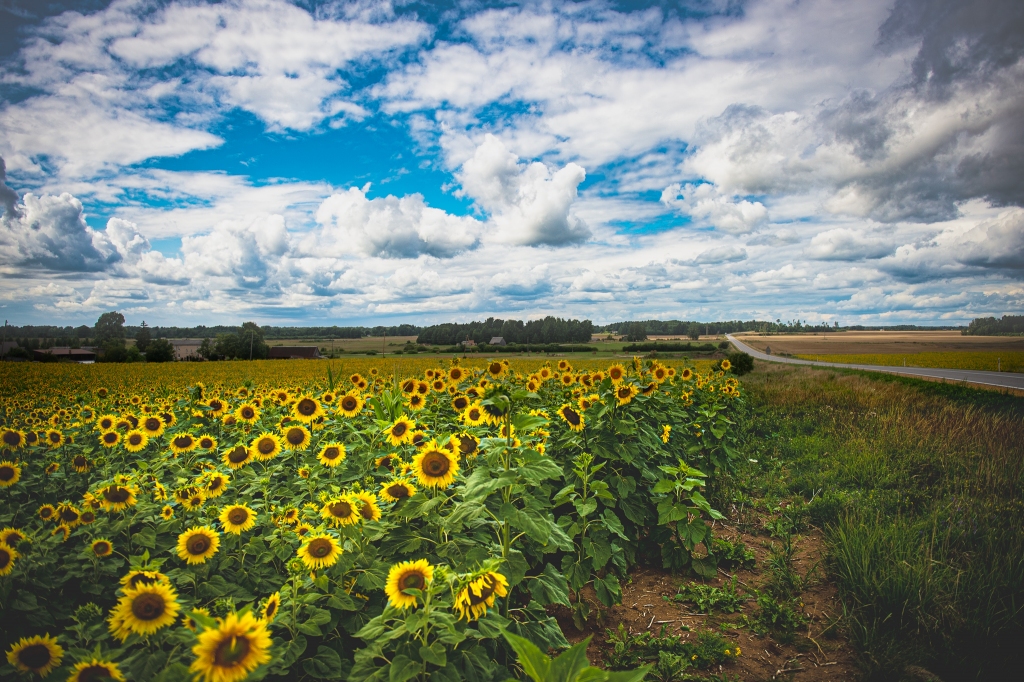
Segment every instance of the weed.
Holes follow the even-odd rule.
[[[737,580],[735,575],[730,582],[726,583],[721,588],[692,582],[688,584],[681,585],[677,594],[672,597],[672,601],[694,603],[701,613],[709,613],[716,610],[726,613],[736,613],[746,599],[737,593]]]
[[[756,634],[763,635],[770,634],[778,641],[782,643],[788,643],[793,641],[796,631],[808,622],[806,618],[799,610],[804,604],[797,598],[780,600],[768,593],[759,593],[756,600],[759,610],[754,618],[747,621],[751,628]]]
[[[712,548],[712,553],[716,555],[719,559],[719,564],[726,567],[740,567],[748,569],[754,568],[756,561],[754,553],[746,547],[745,543],[739,542],[732,542],[724,538],[717,537],[713,539]]]
[[[742,655],[739,647],[711,630],[698,632],[695,642],[684,641],[678,635],[667,635],[663,626],[657,636],[647,631],[632,635],[621,622],[616,631],[606,630],[607,641],[611,648],[603,654],[606,666],[613,670],[629,669],[646,662],[653,662],[655,679],[666,680],[681,680],[684,671],[691,668],[705,670]]]

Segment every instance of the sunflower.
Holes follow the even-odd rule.
[[[351,497],[359,503],[359,513],[362,518],[367,521],[378,521],[381,517],[381,512],[376,495],[368,492],[356,492]]]
[[[94,657],[90,660],[76,663],[67,682],[94,682],[98,680],[109,680],[117,682],[124,682],[125,679],[116,663]]]
[[[650,396],[656,391],[658,387],[658,383],[656,381],[652,381],[641,389],[641,393],[645,396]]]
[[[633,398],[637,395],[638,391],[637,387],[632,384],[620,384],[615,390],[615,395],[618,405],[625,405],[631,402]]]
[[[269,596],[262,609],[263,617],[267,622],[272,622],[280,608],[281,597],[280,596],[280,592],[276,592]]]
[[[506,366],[502,363],[497,361],[493,361],[488,363],[486,370],[487,375],[493,379],[501,378],[506,373]]]
[[[306,537],[298,551],[298,555],[306,566],[313,570],[334,566],[343,551],[335,538],[322,533]]]
[[[203,491],[206,497],[210,499],[219,497],[225,493],[228,487],[229,478],[220,472],[210,472],[205,475],[205,482],[203,486]]]
[[[568,387],[572,386],[575,382],[575,377],[569,373],[565,373],[560,376],[559,380],[564,387]]]
[[[469,457],[477,455],[480,440],[470,434],[465,433],[461,433],[456,435],[451,436],[450,440],[461,455]]]
[[[84,423],[90,423],[96,418],[96,414],[92,407],[88,405],[80,407],[78,414],[79,419]]]
[[[488,607],[493,607],[496,597],[505,597],[508,593],[508,583],[506,578],[498,572],[488,571],[468,583],[456,596],[454,603],[455,610],[459,612],[460,619],[464,618],[468,621],[476,620],[485,615]]]
[[[171,450],[176,454],[184,454],[190,452],[198,447],[198,441],[191,433],[180,433],[171,438],[169,445]]]
[[[671,425],[663,425],[661,436],[660,436],[663,443],[667,444],[669,440],[671,431],[672,429]]]
[[[429,441],[413,458],[413,469],[421,485],[428,487],[447,487],[452,484],[459,469],[458,459],[451,453],[439,447],[435,441]]]
[[[157,583],[162,583],[170,585],[169,577],[160,572],[156,571],[132,570],[120,579],[120,584],[127,589],[135,589],[140,585],[151,585]]]
[[[219,516],[219,520],[223,524],[225,531],[238,535],[252,528],[255,524],[256,515],[253,510],[244,505],[238,504],[225,507]]]
[[[159,416],[151,415],[143,419],[139,425],[139,430],[151,438],[156,438],[162,435],[166,426],[163,420]]]
[[[73,528],[80,524],[80,511],[71,504],[64,503],[57,506],[56,510],[58,523],[66,526],[69,528]]]
[[[364,381],[364,378],[358,373],[354,373],[349,377],[349,381],[354,385],[358,385]]]
[[[238,421],[248,424],[252,424],[259,420],[260,416],[260,411],[258,407],[250,402],[247,402],[242,404],[235,410],[234,415]]]
[[[96,428],[102,432],[114,429],[118,419],[117,415],[107,414],[99,417],[96,422]]]
[[[318,455],[318,459],[325,467],[334,467],[340,464],[346,457],[346,449],[344,445],[338,442],[332,441],[323,446]]]
[[[36,636],[28,638],[22,638],[7,652],[7,661],[19,671],[36,673],[41,677],[46,677],[52,670],[60,665],[64,651],[57,641],[47,633],[44,637]]]
[[[299,510],[294,507],[289,507],[282,516],[282,519],[287,523],[292,524],[296,523],[299,519]]]
[[[607,375],[615,385],[620,383],[625,379],[626,371],[624,367],[618,363],[608,368]]]
[[[463,380],[466,376],[466,372],[460,367],[456,366],[448,369],[448,376],[450,381],[457,383]]]
[[[412,378],[409,378],[402,381],[400,388],[401,392],[405,394],[410,394],[416,391],[417,383],[416,379]]]
[[[526,387],[527,391],[531,393],[535,393],[539,389],[541,385],[539,381],[535,379],[529,379],[526,383]]]
[[[232,469],[238,469],[242,467],[250,461],[254,459],[253,452],[242,445],[237,445],[223,454],[222,459],[225,465]]]
[[[652,375],[655,380],[660,384],[667,380],[670,376],[668,368],[658,365],[653,368]]]
[[[104,539],[97,539],[91,543],[91,550],[96,557],[106,557],[113,553],[113,546],[110,540]]]
[[[684,368],[680,373],[680,378],[684,381],[690,381],[693,376],[693,371],[689,368]]]
[[[179,535],[177,545],[178,556],[189,564],[199,564],[204,563],[217,552],[220,540],[217,532],[208,527],[193,527]]]
[[[304,537],[313,530],[313,527],[308,524],[304,523],[299,523],[295,525],[293,530],[300,538]]]
[[[330,522],[335,527],[354,524],[360,520],[359,509],[359,505],[351,495],[345,495],[341,497],[329,500],[324,504],[321,510],[321,516]]]
[[[392,502],[397,502],[411,497],[415,495],[416,489],[411,482],[403,478],[393,480],[382,487],[380,495],[385,501]]]
[[[18,464],[5,460],[0,461],[0,487],[10,487],[17,483],[21,477],[21,468]]]
[[[129,452],[135,453],[144,449],[148,443],[148,436],[141,430],[135,429],[128,432],[124,438],[124,447]]]
[[[45,439],[49,447],[52,449],[58,448],[65,443],[65,437],[63,433],[54,429],[49,429],[45,435]]]
[[[252,441],[250,449],[252,456],[256,459],[263,461],[272,459],[278,455],[282,449],[282,445],[280,437],[275,434],[268,432],[262,432],[259,436]]]
[[[11,548],[16,548],[17,544],[26,539],[25,534],[19,529],[11,527],[6,527],[0,531],[0,544],[5,545]]]
[[[461,416],[462,421],[468,426],[478,426],[487,422],[487,416],[479,402],[475,402],[468,406]]]
[[[198,437],[198,447],[203,450],[210,451],[215,450],[218,443],[215,437],[209,434],[204,434]]]
[[[270,661],[271,638],[266,628],[266,623],[249,613],[241,615],[230,613],[223,619],[218,619],[218,625],[198,634],[197,643],[191,650],[197,657],[188,669],[195,674],[195,679],[205,682],[240,682],[261,665]]]
[[[425,397],[417,393],[409,397],[407,404],[410,410],[417,411],[422,409],[425,407],[426,403]]]
[[[136,504],[135,490],[131,487],[114,484],[111,484],[99,490],[98,495],[100,499],[101,506],[105,509],[116,512],[121,511]]]
[[[225,413],[227,406],[225,402],[216,398],[212,398],[204,404],[210,409],[208,415],[213,418],[218,418]]]
[[[300,425],[293,425],[283,429],[284,448],[291,450],[300,450],[306,447],[309,443],[311,439],[311,435],[308,429]]]
[[[172,507],[168,505],[165,505],[160,512],[160,516],[165,520],[169,520],[173,519],[174,515],[174,511]]]
[[[415,427],[415,422],[404,416],[400,416],[385,431],[387,440],[391,445],[397,446],[411,442],[412,433]]]
[[[90,467],[89,461],[85,455],[79,454],[73,457],[71,461],[71,465],[74,470],[79,473],[85,473],[89,471]]]
[[[55,519],[56,511],[54,506],[50,504],[45,504],[38,508],[37,512],[40,518],[45,521]]]
[[[359,394],[355,392],[350,392],[342,396],[338,404],[338,411],[347,417],[354,417],[362,410],[364,403]]]
[[[71,530],[67,525],[61,524],[54,528],[51,532],[51,536],[57,535],[58,533],[62,535],[61,541],[66,542],[71,534]]]
[[[0,576],[6,576],[12,572],[16,561],[20,555],[15,549],[3,543],[0,547]]]
[[[585,421],[583,415],[578,412],[568,403],[561,406],[558,410],[558,414],[566,423],[571,431],[582,431],[585,426]]]
[[[401,562],[391,567],[386,583],[385,592],[391,604],[397,608],[404,609],[417,606],[417,596],[404,593],[406,589],[425,590],[433,577],[433,567],[424,559]]]
[[[430,390],[429,384],[423,381],[417,381],[416,384],[415,392],[419,394],[424,395],[428,394]]]
[[[199,509],[205,503],[207,498],[203,492],[199,490],[194,490],[186,499],[181,502],[183,507],[188,510],[193,511]]]
[[[446,388],[446,382],[442,379],[438,378],[429,383],[434,392],[443,392]]]
[[[729,371],[732,367],[731,362],[727,359],[725,359],[721,361],[720,366],[721,370],[725,371]]]
[[[308,394],[304,394],[294,404],[292,410],[292,417],[301,422],[310,423],[325,415],[325,413],[319,401]]]
[[[120,442],[121,438],[120,434],[115,431],[107,431],[102,433],[99,439],[102,446],[109,448],[113,448]]]
[[[146,636],[174,623],[180,608],[177,599],[177,595],[173,587],[162,580],[147,584],[141,584],[133,588],[126,588],[123,595],[110,614],[109,622],[110,632],[123,642],[132,633]]]
[[[456,395],[453,399],[451,403],[453,409],[457,412],[462,412],[470,405],[470,401],[468,396],[462,395]]]

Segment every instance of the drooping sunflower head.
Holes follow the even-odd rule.
[[[402,445],[410,442],[415,425],[414,421],[404,416],[399,416],[386,430],[386,438],[391,445],[396,446]]]
[[[361,492],[353,493],[352,498],[358,505],[358,512],[364,521],[378,521],[381,517],[381,512],[376,495],[365,491]]]
[[[113,512],[121,511],[136,504],[135,490],[129,486],[113,484],[104,487],[98,491],[98,498],[103,508]]]
[[[382,488],[380,495],[385,500],[389,502],[398,502],[402,500],[410,498],[416,494],[416,488],[408,480],[401,478],[386,483]]]
[[[323,416],[325,413],[319,401],[314,398],[309,394],[305,394],[295,401],[292,410],[292,416],[298,421],[306,423],[310,423]]]
[[[459,454],[466,457],[474,457],[478,453],[479,443],[479,439],[472,435],[467,433],[461,433],[452,436],[450,440],[456,447]]]
[[[434,488],[438,487],[445,488],[452,484],[459,469],[457,456],[443,448],[439,447],[435,441],[430,441],[414,456],[412,464],[414,473],[422,486]]]
[[[10,548],[15,549],[19,543],[26,539],[26,535],[19,529],[11,527],[7,527],[0,530],[0,544],[5,545]]]
[[[434,568],[424,559],[414,561],[406,561],[393,565],[390,570],[385,587],[385,592],[389,599],[390,604],[401,610],[417,606],[417,595],[409,594],[405,590],[416,590],[421,592],[428,587],[433,578]]]
[[[63,649],[55,638],[47,634],[43,636],[35,636],[21,639],[11,647],[7,654],[7,661],[21,672],[34,673],[44,678],[55,668],[59,666],[63,656]]]
[[[14,485],[21,479],[21,468],[18,464],[5,460],[0,462],[0,487],[6,488]]]
[[[125,678],[118,667],[117,663],[94,657],[90,660],[76,663],[67,682],[96,682],[102,680],[110,680],[114,682],[124,682]]]
[[[280,596],[280,592],[276,592],[269,596],[262,609],[264,619],[268,622],[272,622],[280,608],[281,597]]]
[[[330,468],[338,466],[346,458],[346,450],[344,444],[333,441],[324,445],[319,452],[318,459],[323,465]]]
[[[321,516],[335,527],[358,523],[360,519],[359,509],[359,505],[353,497],[349,495],[345,495],[341,497],[329,500],[324,504],[321,510]]]
[[[219,519],[224,527],[225,531],[238,535],[250,529],[255,525],[256,515],[254,511],[243,504],[237,504],[225,507],[220,514]]]
[[[208,527],[193,527],[179,535],[177,545],[177,555],[191,565],[204,563],[217,552],[219,545],[219,533]]]
[[[294,424],[288,426],[283,429],[283,437],[285,447],[290,450],[300,450],[304,448],[309,444],[311,437],[310,431],[303,426]]]
[[[72,528],[78,525],[80,521],[80,512],[77,508],[70,504],[64,503],[57,506],[57,522]]]
[[[190,667],[191,671],[208,682],[237,682],[244,679],[259,666],[270,661],[271,638],[264,622],[247,613],[240,615],[231,612],[225,619],[218,619],[218,626],[207,629],[197,636],[197,643],[192,650],[197,657]]]
[[[336,563],[342,552],[340,545],[332,536],[323,533],[312,535],[307,534],[302,545],[298,550],[298,554],[304,565],[313,570],[330,567]]]
[[[459,614],[460,619],[470,621],[478,619],[486,614],[487,608],[493,606],[496,598],[507,596],[508,592],[508,583],[506,578],[499,573],[492,571],[487,571],[470,580],[455,598],[454,607]]]
[[[582,431],[585,425],[585,421],[583,415],[578,412],[568,403],[561,406],[558,410],[558,414],[566,423],[571,431]]]
[[[12,572],[16,561],[20,555],[14,548],[6,544],[0,544],[0,576],[6,576]]]

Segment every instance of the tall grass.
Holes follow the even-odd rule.
[[[752,481],[762,480],[767,495],[799,494],[810,501],[811,517],[826,528],[831,573],[842,594],[847,630],[860,652],[869,679],[899,680],[907,665],[923,666],[945,679],[1019,679],[1019,643],[1024,633],[1024,487],[1024,400],[963,392],[951,398],[942,387],[910,380],[880,380],[856,374],[761,365],[745,382],[752,406],[746,442],[760,469],[748,472]]]

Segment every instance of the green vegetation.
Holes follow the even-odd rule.
[[[749,419],[742,420],[747,461],[721,496],[760,501],[761,511],[776,513],[767,529],[778,539],[768,561],[769,583],[757,599],[760,610],[750,623],[754,629],[781,638],[803,627],[798,594],[816,571],[801,575],[792,568],[791,535],[811,523],[824,527],[829,554],[828,575],[838,584],[845,611],[838,625],[857,647],[868,680],[900,680],[909,668],[921,667],[946,680],[987,680],[1018,679],[1017,648],[1024,631],[1024,462],[1022,457],[1024,400],[986,392],[884,377],[763,364],[744,381],[749,390]]]
[[[1024,335],[1024,316],[1004,315],[1000,320],[992,317],[974,319],[966,329],[961,332],[965,335],[980,335],[984,336],[1005,335]]]

